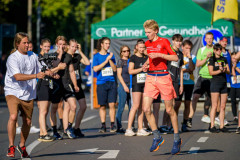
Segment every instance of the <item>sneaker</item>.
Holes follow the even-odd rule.
[[[216,117],[215,120],[214,124],[215,122],[215,124],[220,126],[220,121],[219,117]],[[229,123],[225,118],[224,121],[224,126],[227,126]]]
[[[202,122],[207,123],[211,123],[210,117],[209,116],[205,116],[205,114],[201,119]]]
[[[219,133],[219,131],[220,130],[216,129],[215,125],[214,127],[210,128],[209,129],[210,132],[213,133]]]
[[[18,145],[16,148],[19,152],[21,154],[21,158],[30,158],[30,157],[27,152],[26,149],[26,147],[25,146],[21,147]]]
[[[221,128],[219,130],[224,133],[229,133],[229,130],[225,127]]]
[[[135,131],[134,133],[132,129],[126,129],[125,136],[135,136],[136,135]]]
[[[10,157],[14,158],[15,156],[15,146],[11,146],[8,148],[7,155],[5,156]]]
[[[149,136],[151,134],[143,129],[140,130],[138,130],[137,135],[138,136]]]
[[[85,135],[81,132],[80,128],[76,128],[78,129],[74,129],[74,133],[77,138],[84,137]]]
[[[55,140],[55,138],[51,136],[47,135],[40,135],[38,139],[38,141],[46,142],[50,142]]]
[[[76,134],[75,136],[73,128],[69,128],[71,129],[67,129],[65,130],[68,136],[68,138],[73,139],[77,138],[76,137]]]
[[[21,132],[21,127],[17,127],[16,130],[16,134],[20,134]]]
[[[171,126],[169,127],[168,128],[168,134],[173,134],[174,132],[174,130],[172,126]]]
[[[106,128],[107,127],[103,126],[99,129],[99,133],[105,133],[106,132]]]
[[[110,128],[110,132],[114,133],[115,131],[116,133],[117,129],[115,125],[112,125]]]
[[[164,144],[165,141],[164,140],[161,136],[160,138],[156,139],[155,137],[153,140],[153,141],[152,145],[150,149],[150,152],[154,152],[158,150],[160,146]]]
[[[239,134],[240,134],[240,128],[239,126],[236,130],[236,133]]]
[[[216,117],[214,123],[215,124],[219,126],[220,126],[220,121],[219,117]]]
[[[57,132],[53,134],[53,137],[57,140],[62,140],[64,138]]]
[[[171,153],[173,155],[179,154],[180,152],[180,150],[182,142],[181,137],[178,141],[174,141],[173,146]]]
[[[159,130],[161,134],[167,134],[169,131],[167,126],[159,126],[161,127],[157,130]]]
[[[118,128],[116,132],[120,134],[121,134],[125,133],[125,129],[122,128]]]
[[[186,124],[186,125],[188,128],[192,128],[192,122],[189,118]]]
[[[35,126],[31,126],[30,131],[30,133],[39,133],[40,132],[40,128],[36,128]]]
[[[234,118],[233,122],[238,123],[238,117],[234,117]]]
[[[187,125],[186,124],[182,124],[182,126],[181,131],[184,132],[189,132],[188,128],[187,130]]]

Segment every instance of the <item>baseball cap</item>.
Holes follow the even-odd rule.
[[[220,41],[228,41],[228,40],[225,36],[221,36],[223,37],[220,37]]]

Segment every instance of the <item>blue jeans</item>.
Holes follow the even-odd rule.
[[[122,122],[121,124],[122,114],[123,113],[125,106],[126,103],[127,101],[129,112],[131,108],[131,100],[130,93],[126,93],[121,83],[119,83],[118,91],[119,101],[118,108],[116,116],[117,126],[118,128],[122,128]]]

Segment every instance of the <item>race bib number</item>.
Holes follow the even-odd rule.
[[[52,79],[49,79],[49,88],[52,89],[53,89],[53,83]]]
[[[172,61],[171,64],[173,66],[179,68],[179,61],[175,62],[176,61]]]
[[[103,68],[101,72],[102,72],[102,76],[113,76],[113,71],[111,67],[105,67],[107,68]]]
[[[232,83],[233,84],[240,83],[240,75],[238,75],[234,81],[234,77],[233,76],[231,77]]]
[[[145,83],[146,77],[146,73],[141,73],[137,74],[137,83]]]
[[[78,70],[75,70],[76,79],[79,80],[80,79],[80,75]]]
[[[183,76],[183,80],[189,80],[190,78],[190,74],[188,73],[184,73]]]

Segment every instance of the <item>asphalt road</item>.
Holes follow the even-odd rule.
[[[70,159],[71,160],[80,159],[84,160],[105,159],[130,160],[139,160],[170,159],[174,160],[176,159],[193,160],[191,159],[203,160],[214,159],[223,160],[227,159],[232,160],[238,160],[240,155],[240,135],[236,134],[235,131],[237,126],[238,125],[230,121],[233,119],[230,104],[227,103],[226,116],[230,123],[230,125],[226,127],[230,129],[231,133],[224,133],[212,134],[207,132],[208,124],[202,123],[201,118],[203,114],[203,104],[199,102],[198,105],[197,111],[193,120],[193,126],[190,132],[180,134],[183,141],[180,155],[171,155],[171,150],[173,142],[173,134],[162,135],[166,142],[160,147],[158,151],[151,153],[149,149],[152,143],[153,136],[143,137],[127,137],[123,135],[108,132],[103,134],[97,133],[100,126],[100,119],[98,114],[98,110],[92,110],[88,107],[81,127],[85,135],[85,138],[75,139],[68,139],[58,140],[51,142],[37,142],[38,134],[30,134],[26,145],[32,159],[41,160],[47,160],[51,159],[64,160]],[[7,128],[6,129],[8,118],[8,110],[5,102],[0,102],[0,160],[9,159],[5,156],[8,145]],[[39,128],[38,121],[38,109],[35,104],[33,119],[33,125]],[[128,114],[126,109],[123,115],[123,127],[126,128],[127,124],[127,118]],[[159,124],[161,124],[163,105],[161,105],[161,108]],[[182,119],[182,108],[179,115],[179,127]],[[19,141],[19,135],[16,135],[15,145],[17,145]],[[16,150],[16,155],[15,159],[20,159],[20,156]],[[110,123],[108,117],[106,123],[109,128]]]

